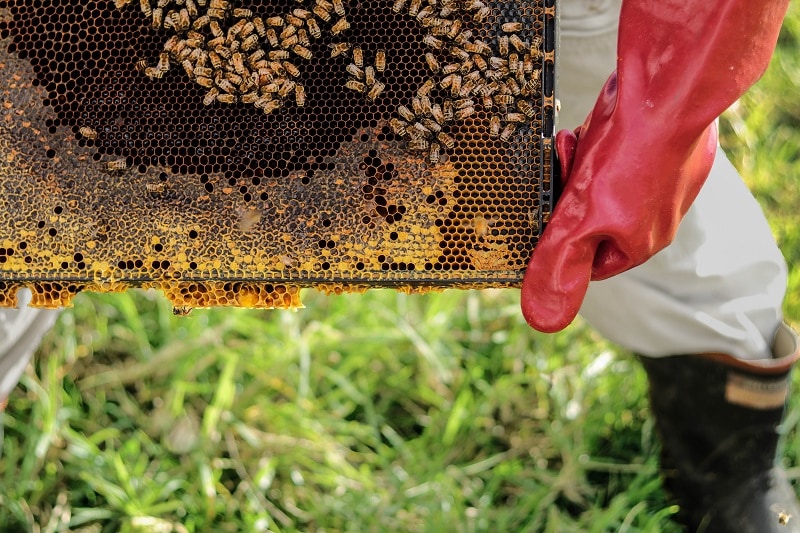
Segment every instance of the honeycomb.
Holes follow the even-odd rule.
[[[60,307],[82,290],[113,292],[134,286],[164,290],[180,314],[205,306],[299,307],[299,288],[308,286],[335,293],[383,286],[409,291],[448,287],[516,287],[552,208],[555,0],[491,3],[487,0],[282,0],[255,2],[216,0],[55,0],[48,2],[13,0],[0,3],[0,306],[15,306],[18,288],[31,288],[34,307]]]

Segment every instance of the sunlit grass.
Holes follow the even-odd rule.
[[[187,317],[173,317],[169,304],[155,293],[134,291],[121,295],[80,295],[45,340],[34,363],[11,398],[5,415],[0,466],[0,530],[7,531],[593,531],[678,531],[669,519],[677,510],[664,498],[657,470],[657,445],[648,413],[644,375],[636,360],[578,322],[559,335],[533,333],[520,316],[516,291],[446,292],[419,296],[380,291],[331,298],[307,291],[301,311],[197,310]],[[792,271],[786,318],[800,325],[799,158],[800,13],[794,4],[779,51],[766,78],[725,117],[723,141],[767,212]],[[793,479],[799,476],[800,439],[796,439],[800,396],[795,394],[786,424],[785,455]]]

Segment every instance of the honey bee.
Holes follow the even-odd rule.
[[[291,14],[287,14],[289,15],[286,15],[286,22],[295,27],[298,28],[302,27],[304,24],[304,20],[295,16]]]
[[[363,83],[354,79],[350,79],[343,85],[348,89],[352,90],[356,92],[362,93],[366,91],[366,85]]]
[[[179,316],[183,317],[187,316],[192,312],[193,308],[189,306],[184,305],[182,306],[175,306],[171,309],[174,316]]]
[[[283,61],[282,65],[288,75],[295,78],[300,76],[300,72],[298,68],[292,63],[287,61]]]
[[[451,93],[454,97],[460,95],[462,82],[462,77],[453,73],[452,78],[450,85]]]
[[[266,25],[273,27],[280,27],[284,26],[285,22],[284,18],[277,16],[273,16],[275,17],[270,17],[266,19]]]
[[[158,79],[162,78],[165,72],[161,70],[156,67],[147,67],[144,71],[145,75],[152,79]]]
[[[333,10],[334,8],[335,13],[341,17],[345,17],[345,9],[344,5],[343,0],[332,0]]]
[[[407,123],[393,116],[389,121],[390,126],[396,135],[405,136],[405,130]]]
[[[219,36],[215,37],[207,42],[207,46],[214,49],[222,56],[222,48],[220,47],[226,46],[225,38],[223,34]]]
[[[447,122],[452,122],[454,119],[454,105],[452,100],[448,99],[443,102],[442,107],[442,112],[446,123]]]
[[[506,22],[501,25],[501,30],[506,33],[516,33],[522,31],[522,23],[517,21],[515,22]]]
[[[275,30],[269,27],[266,32],[266,37],[271,46],[274,48],[278,47],[280,42],[277,34]]]
[[[330,30],[332,35],[337,35],[349,29],[350,25],[346,18],[342,17],[332,26]]]
[[[383,92],[385,88],[385,84],[380,82],[376,82],[370,89],[367,94],[367,98],[373,101],[377,99],[379,95]]]
[[[193,79],[194,77],[194,63],[187,59],[187,60],[182,61],[181,64],[184,69],[184,70],[189,77]]]
[[[294,35],[297,31],[297,26],[291,25],[287,25],[281,32],[279,36],[281,40],[285,40]]]
[[[455,115],[455,120],[459,121],[467,118],[475,114],[475,108],[470,105],[456,110]]]
[[[542,49],[543,40],[541,36],[537,36],[532,39],[529,54],[532,59],[537,59],[541,57],[542,53],[541,49]]]
[[[363,52],[361,48],[357,46],[352,49],[353,62],[358,68],[363,68],[364,64],[363,56]]]
[[[524,96],[531,96],[539,89],[540,85],[540,78],[539,80],[540,70],[536,68],[532,74],[532,78],[528,80],[526,84],[522,87],[521,94]]]
[[[428,67],[430,71],[437,74],[440,70],[440,65],[434,54],[428,51],[425,55],[425,59]]]
[[[234,69],[234,71],[241,75],[245,75],[246,71],[244,63],[244,59],[241,53],[237,52],[232,54],[231,63]]]
[[[237,98],[234,94],[226,93],[219,93],[216,98],[218,102],[226,104],[234,104],[237,102]]]
[[[486,71],[488,67],[488,64],[483,56],[479,55],[473,55],[471,59],[477,68],[482,72]]]
[[[492,11],[490,7],[486,6],[479,8],[473,16],[473,20],[479,23],[483,23],[491,14]]]
[[[124,158],[106,162],[106,167],[108,171],[121,171],[127,169],[127,160]]]
[[[451,46],[449,50],[450,54],[455,57],[462,62],[470,60],[470,54],[465,50],[456,46]]]
[[[209,9],[218,9],[226,11],[230,9],[230,0],[210,0]]]
[[[422,4],[422,0],[411,0],[408,11],[409,15],[413,17],[416,17],[420,9]]]
[[[438,104],[433,104],[431,107],[431,115],[436,122],[441,125],[445,124],[445,119],[444,114],[440,105]]]
[[[364,80],[365,76],[364,70],[363,70],[353,63],[349,63],[346,68],[346,72],[355,78],[359,80]]]
[[[512,78],[508,78],[505,83],[506,87],[511,94],[516,96],[520,95],[521,89],[517,81]]]
[[[265,114],[270,114],[280,108],[281,104],[280,100],[271,99],[264,104],[262,108]]]
[[[300,44],[297,44],[292,47],[292,51],[297,55],[303,58],[303,59],[310,60],[312,56],[311,50]]]
[[[365,84],[370,87],[374,85],[376,81],[375,69],[371,66],[367,66],[364,70]]]
[[[505,142],[509,141],[517,129],[517,125],[514,123],[507,123],[500,134],[500,139]]]
[[[253,34],[244,39],[241,44],[241,49],[244,51],[250,51],[258,45],[258,41],[259,37],[257,34]]]
[[[435,142],[430,143],[429,155],[429,159],[430,163],[434,165],[439,163],[440,159],[440,153],[441,149],[439,144]]]
[[[434,49],[438,50],[442,48],[444,44],[442,40],[436,37],[431,34],[426,34],[423,38],[423,43],[428,46]]]
[[[430,133],[437,133],[441,132],[441,125],[432,118],[422,117],[420,121]]]
[[[297,32],[297,41],[301,44],[306,47],[311,46],[311,39],[308,38],[308,32],[305,30],[301,30]]]
[[[156,9],[152,9],[152,25],[153,29],[158,29],[162,27],[163,21],[163,9],[159,8],[154,8]]]
[[[521,52],[525,52],[529,47],[526,42],[521,39],[518,35],[512,34],[509,38],[509,42],[517,51]]]
[[[312,19],[312,12],[308,10],[299,8],[292,9],[293,16],[306,21]]]
[[[226,93],[235,93],[236,89],[232,82],[225,78],[219,76],[213,81],[217,86],[221,90]]]
[[[258,109],[264,109],[267,105],[269,102],[274,101],[274,100],[271,95],[265,95],[267,96],[263,96],[255,101],[253,105]]]
[[[197,6],[194,0],[186,0],[185,3],[187,12],[192,19],[196,19],[197,18],[199,13],[198,12]]]
[[[385,71],[386,65],[386,54],[385,50],[379,50],[376,52],[375,63],[375,69],[381,73]]]
[[[247,92],[241,96],[240,101],[245,104],[253,104],[260,98],[260,94],[256,91]]]
[[[484,55],[491,55],[491,49],[488,44],[482,41],[478,40],[477,41],[465,43],[464,46],[465,51],[473,54]]]
[[[514,103],[514,97],[509,94],[498,94],[494,96],[494,100],[495,104],[502,106],[506,105],[510,105]]]
[[[508,112],[506,116],[506,121],[514,123],[522,123],[526,122],[527,118],[523,113]]]
[[[498,38],[498,49],[500,57],[506,57],[509,53],[509,40],[508,36],[504,35]]]
[[[413,97],[412,100],[412,109],[415,115],[422,115],[423,113],[422,106],[422,102],[420,98],[418,97]]]
[[[404,105],[399,105],[397,109],[398,114],[405,120],[409,122],[413,122],[416,118],[415,114],[409,109]]]
[[[118,10],[123,8],[133,0],[115,0],[115,6]]]
[[[304,107],[306,98],[304,86],[298,83],[295,88],[295,97],[296,105],[300,107]]]
[[[423,7],[419,10],[415,16],[416,19],[421,22],[424,27],[427,24],[432,24],[433,22],[431,15],[433,14],[433,6],[428,5]],[[431,22],[425,22],[429,20]]]
[[[409,150],[416,151],[423,151],[429,149],[430,143],[426,139],[422,138],[412,138],[409,142],[407,146]]]
[[[476,215],[469,221],[469,225],[473,230],[475,234],[478,238],[484,238],[488,236],[490,231],[491,227],[496,221],[491,218],[487,218],[480,215]]]
[[[291,35],[285,39],[281,40],[281,48],[290,48],[295,45],[300,43],[300,37],[296,34]]]
[[[423,83],[424,84],[418,88],[417,94],[421,96],[427,96],[433,90],[435,83],[433,79],[429,78]]]
[[[318,24],[315,19],[311,18],[306,22],[311,36],[315,39],[320,39],[322,34],[321,30]]]
[[[92,140],[96,139],[98,135],[96,130],[90,127],[86,126],[81,126],[79,130],[80,135],[87,139]]]
[[[292,80],[286,80],[278,91],[278,95],[283,98],[285,98],[294,92],[297,85],[297,83]]]
[[[261,37],[266,37],[266,27],[264,21],[261,17],[256,16],[252,18],[252,22],[255,30],[257,34]]]
[[[341,43],[330,44],[331,52],[331,58],[334,58],[340,55],[349,50],[351,46],[350,43],[345,42]]]
[[[525,114],[529,118],[534,118],[536,113],[535,108],[527,101],[521,99],[517,101],[517,108]]]
[[[219,20],[225,20],[227,16],[227,10],[209,8],[207,11],[207,15],[212,18]]]
[[[211,87],[208,92],[204,96],[202,102],[204,106],[209,106],[215,102],[216,98],[219,94],[219,90],[215,87]]]
[[[429,97],[425,95],[422,95],[418,97],[419,103],[420,113],[427,116],[431,115],[432,109],[432,102]]]
[[[329,22],[331,19],[331,10],[318,3],[312,9],[312,11],[318,18],[324,22]]]
[[[437,134],[437,138],[445,148],[450,149],[454,148],[455,140],[453,137],[442,131]]]
[[[150,193],[160,193],[164,191],[166,187],[165,183],[160,181],[155,183],[145,183],[145,189]]]
[[[277,50],[273,50],[269,52],[268,57],[270,60],[274,61],[288,59],[290,54],[288,50],[279,49]]]
[[[776,513],[778,522],[781,525],[787,525],[789,522],[792,516],[787,510],[786,508],[779,504],[773,504],[770,508],[770,510]]]
[[[490,123],[489,134],[491,138],[495,138],[499,137],[501,124],[499,115],[493,114],[490,119]]]
[[[472,94],[475,90],[477,86],[476,82],[471,80],[467,80],[462,86],[458,94],[458,96],[462,97],[466,97]]]
[[[233,17],[236,18],[247,19],[252,18],[253,14],[252,10],[243,8],[234,8],[232,12]]]
[[[265,51],[259,48],[259,49],[249,55],[247,59],[248,63],[251,67],[255,64],[265,56]]]

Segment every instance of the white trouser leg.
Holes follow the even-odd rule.
[[[27,307],[30,297],[29,291],[25,290],[18,293],[20,305],[18,309],[0,308],[0,403],[4,400],[14,388],[45,333],[51,328],[59,313],[59,310],[44,310]]]
[[[581,311],[582,316],[608,338],[643,355],[656,356],[709,352],[719,352],[746,359],[769,358],[772,339],[782,319],[781,308],[787,280],[786,265],[775,243],[760,207],[744,185],[736,171],[720,149],[708,180],[684,219],[672,244],[642,265],[613,278],[591,284]]]
[[[674,242],[643,265],[607,280],[591,284],[581,310],[582,316],[605,336],[627,348],[649,357],[691,353],[720,352],[744,359],[769,358],[772,339],[782,318],[781,308],[786,286],[786,264],[775,243],[762,211],[720,148],[708,180],[680,227]],[[557,91],[562,104],[559,127],[575,127],[588,114],[603,83],[615,66],[616,31],[613,27],[600,32],[594,26],[581,33],[580,20],[570,19],[561,36]],[[611,2],[607,9],[619,9]]]

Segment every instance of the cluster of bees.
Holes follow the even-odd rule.
[[[297,61],[312,59],[311,40],[321,38],[324,27],[335,36],[351,28],[346,16],[343,0],[314,0],[314,4],[306,6],[304,0],[298,0],[299,6],[286,15],[263,18],[255,15],[250,9],[234,7],[234,2],[227,0],[139,0],[141,10],[152,22],[152,27],[170,29],[175,32],[166,42],[156,65],[149,65],[144,60],[136,65],[146,76],[156,79],[163,77],[173,65],[179,65],[194,82],[207,89],[202,104],[250,104],[268,114],[291,102],[301,107],[305,105],[305,88],[299,81],[301,72]],[[116,0],[116,6],[121,9],[134,0]],[[373,85],[369,95],[376,97],[380,92]]]
[[[374,101],[382,93],[385,88],[385,84],[378,80],[377,75],[383,73],[386,67],[386,54],[385,50],[378,50],[375,55],[374,64],[365,66],[364,61],[364,52],[359,46],[351,47],[350,43],[342,42],[331,46],[331,57],[350,52],[352,61],[346,68],[349,79],[345,82],[345,87],[356,92],[365,94],[368,99]]]
[[[155,79],[163,77],[173,65],[179,65],[194,82],[207,89],[202,103],[250,104],[268,114],[291,102],[300,107],[305,106],[305,88],[299,81],[298,60],[311,60],[310,40],[322,38],[323,28],[334,36],[342,35],[350,29],[343,0],[299,0],[291,13],[264,19],[228,0],[139,0],[140,9],[152,22],[152,27],[170,29],[175,32],[166,42],[155,66],[141,60],[136,66],[146,75]],[[400,105],[390,123],[395,133],[408,141],[408,149],[426,151],[431,164],[438,163],[443,150],[452,149],[456,140],[446,131],[448,127],[473,115],[479,107],[490,114],[490,136],[508,142],[519,127],[534,118],[535,110],[530,101],[540,88],[540,69],[534,68],[541,57],[541,37],[528,43],[519,36],[523,29],[521,22],[505,22],[492,45],[474,36],[468,21],[484,23],[493,11],[480,0],[394,0],[392,8],[395,13],[407,13],[428,31],[422,40],[429,50],[424,56],[431,74],[419,87],[409,106]],[[346,54],[351,60],[346,69],[348,76],[345,87],[375,101],[386,88],[379,78],[386,68],[386,51],[377,50],[371,63],[366,65],[363,49],[344,41],[331,45],[330,57]],[[123,8],[135,0],[116,0],[117,8]]]
[[[421,84],[411,102],[411,107],[400,105],[397,110],[398,116],[390,120],[391,127],[398,136],[406,138],[410,149],[427,152],[429,161],[433,164],[439,163],[442,150],[453,148],[454,139],[444,131],[448,126],[472,116],[478,105],[490,114],[490,136],[506,142],[512,137],[519,127],[535,117],[535,109],[530,102],[540,88],[540,69],[536,68],[537,62],[542,56],[542,40],[538,36],[529,43],[519,37],[524,27],[520,21],[502,23],[495,47],[473,35],[472,31],[464,28],[463,19],[471,17],[475,22],[483,23],[492,10],[479,0],[410,0],[396,0],[393,6],[395,13],[405,11],[429,31],[422,40],[430,50],[424,57],[431,75]],[[432,101],[432,95],[440,95],[436,102]]]

